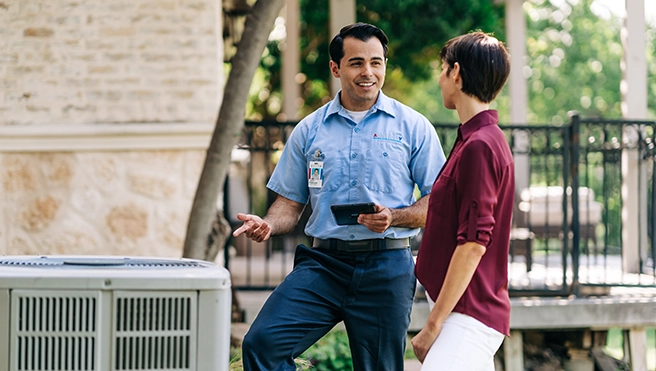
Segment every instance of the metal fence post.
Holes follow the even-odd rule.
[[[570,160],[569,165],[571,180],[571,195],[572,215],[571,222],[572,244],[572,270],[573,274],[571,292],[577,295],[579,290],[579,270],[580,264],[579,260],[580,254],[580,230],[579,207],[579,196],[578,192],[579,186],[579,177],[580,139],[580,117],[579,113],[571,110],[570,115],[571,119],[570,132]],[[567,192],[565,187],[563,200],[565,213],[564,223],[567,223]],[[569,234],[569,230],[565,228],[565,234],[564,238],[568,238]]]

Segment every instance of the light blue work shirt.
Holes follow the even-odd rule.
[[[354,122],[340,102],[341,90],[333,100],[306,117],[294,129],[287,142],[267,187],[278,194],[293,201],[304,204],[311,202],[312,212],[304,231],[309,236],[324,239],[358,240],[381,238],[403,238],[415,236],[419,229],[391,227],[382,233],[376,233],[359,224],[343,226],[337,225],[329,206],[337,204],[372,202],[394,209],[410,206],[416,201],[413,193],[416,183],[422,196],[429,194],[433,184],[445,161],[445,156],[434,128],[423,115],[380,92],[377,101],[359,123]],[[309,181],[317,162],[322,163],[322,184],[320,188],[309,187]]]

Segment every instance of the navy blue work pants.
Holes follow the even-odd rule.
[[[344,252],[321,249],[311,249],[299,244],[296,250],[293,270],[269,297],[245,336],[242,346],[244,371],[296,371],[294,360],[342,320],[348,334],[353,361],[354,371],[398,371],[404,369],[404,351],[415,289],[414,262],[409,248],[367,252]]]

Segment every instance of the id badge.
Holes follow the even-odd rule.
[[[312,161],[309,163],[308,174],[308,188],[321,188],[323,181],[323,161]]]

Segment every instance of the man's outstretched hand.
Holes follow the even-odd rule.
[[[237,237],[240,235],[245,233],[247,237],[257,242],[262,242],[268,240],[271,234],[271,226],[265,221],[257,215],[238,213],[237,215],[237,219],[242,221],[245,223],[233,232],[233,236]]]

